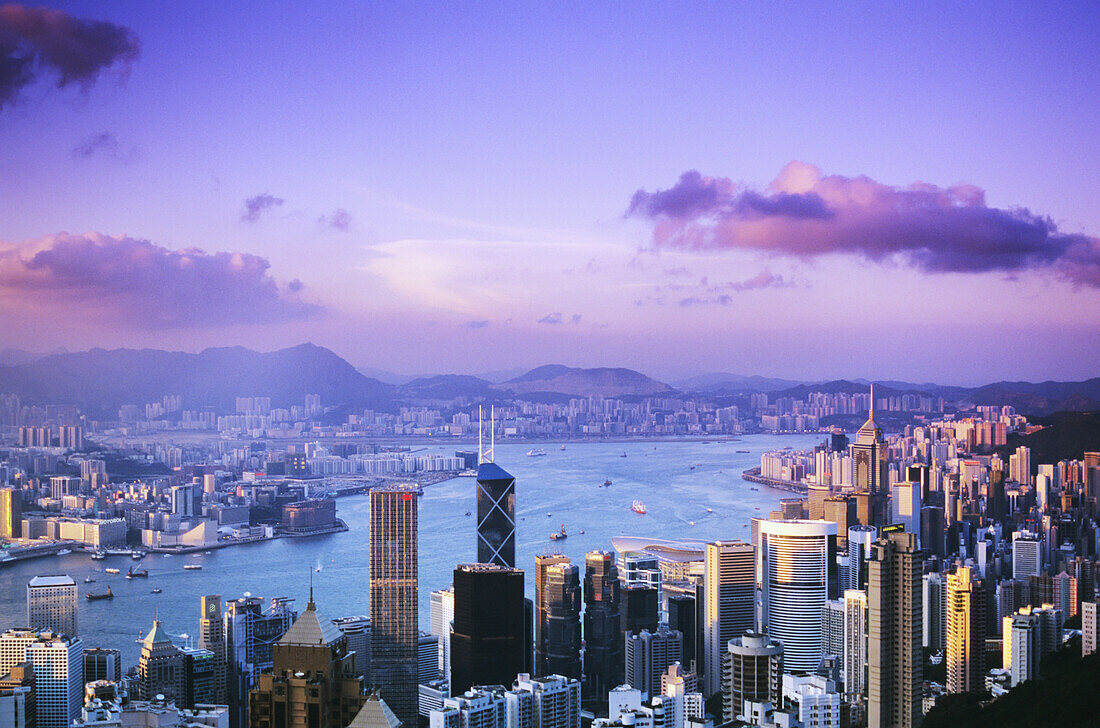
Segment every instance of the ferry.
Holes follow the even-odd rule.
[[[203,567],[199,564],[186,564],[182,567],[186,570],[201,570]]]
[[[527,451],[526,456],[529,457],[539,457],[544,456],[547,454],[545,450],[540,448],[534,448]]]
[[[104,571],[109,574],[119,574],[120,572],[121,571],[117,568],[105,568]]]
[[[551,540],[562,540],[568,537],[568,536],[564,522],[558,532],[552,532],[549,536]]]
[[[114,595],[109,585],[105,593],[96,594],[94,593],[86,593],[85,596],[88,601],[92,601],[108,599],[113,599]]]
[[[647,510],[645,505],[642,501],[638,500],[634,500],[631,506],[631,510],[638,514],[643,515],[647,513]]]
[[[63,548],[64,549],[60,549],[57,553],[58,556],[62,556],[67,555],[72,553],[71,549]]]

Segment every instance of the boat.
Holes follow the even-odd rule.
[[[759,491],[759,488],[755,487],[750,487],[750,490],[755,491]]]
[[[186,570],[201,570],[203,567],[199,564],[186,564],[182,567]]]
[[[694,521],[690,521],[688,522],[690,526],[694,526],[695,524],[695,522]]]
[[[564,522],[558,532],[553,532],[549,535],[551,540],[562,540],[568,537],[567,531],[566,530]]]
[[[210,555],[213,553],[210,551],[206,551],[205,550],[204,555]]]
[[[539,457],[544,456],[547,454],[545,450],[540,448],[533,448],[528,450],[526,454],[527,457]]]
[[[89,576],[85,576],[84,583],[93,583],[97,580]]]
[[[109,574],[119,574],[120,572],[121,571],[117,568],[105,568],[104,571]]]
[[[145,557],[145,553],[140,551],[135,551],[131,553],[131,558],[135,560],[139,560]]]
[[[566,445],[564,444],[562,444],[559,449],[562,451],[565,451],[566,449]]]
[[[114,595],[109,585],[105,593],[95,594],[97,593],[86,593],[85,596],[88,601],[94,601],[108,599],[113,599]]]
[[[631,510],[638,514],[643,515],[647,513],[647,510],[645,505],[642,501],[638,500],[634,500],[631,506]]]
[[[734,452],[738,453],[743,454],[748,454],[751,452],[748,450],[737,450]]]
[[[472,513],[468,510],[467,510],[464,515],[467,516],[467,517],[472,515]]]
[[[708,507],[706,510],[707,513],[713,513],[713,509]]]
[[[627,453],[624,451],[620,456],[621,458],[625,458],[627,457]]]
[[[131,567],[128,571],[126,575],[126,579],[141,578],[148,578],[148,572],[145,568],[135,572]]]
[[[607,478],[603,483],[601,487],[608,487],[612,485],[612,483],[611,479]]]
[[[160,588],[155,588],[151,590],[152,595],[153,594],[158,594],[162,593],[162,589]]]
[[[90,556],[94,560],[103,560],[106,558],[107,554],[103,551],[97,550]]]
[[[67,555],[72,553],[71,549],[63,548],[58,551],[56,555],[61,556]]]

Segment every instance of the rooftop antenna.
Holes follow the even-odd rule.
[[[491,419],[490,442],[490,447],[487,453],[488,462],[495,462],[495,405],[491,405]]]
[[[874,386],[873,381],[870,385],[870,396],[869,419],[873,420],[874,416],[874,408],[875,402],[873,390]]]
[[[310,566],[309,575],[310,573],[309,579],[310,593],[309,604],[312,605],[314,604],[313,579],[314,570]]]
[[[495,454],[495,406],[491,406],[490,439],[490,445],[487,451],[484,447],[483,428],[483,414],[482,405],[478,406],[478,463],[481,464],[494,462]]]

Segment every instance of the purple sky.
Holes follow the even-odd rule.
[[[0,343],[26,349],[146,346],[192,350],[233,343],[266,350],[311,339],[359,365],[411,373],[484,371],[547,364],[630,366],[665,379],[712,370],[802,378],[869,377],[975,383],[998,379],[1064,379],[1097,376],[1100,351],[1100,6],[1095,3],[836,4],[714,3],[546,4],[486,3],[308,5],[265,1],[230,4],[68,3],[0,6]]]

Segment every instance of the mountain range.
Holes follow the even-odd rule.
[[[185,409],[215,408],[219,412],[234,411],[237,396],[269,396],[275,408],[304,403],[305,394],[320,394],[324,405],[390,411],[403,404],[431,403],[457,399],[500,401],[519,395],[536,400],[558,400],[580,396],[631,397],[686,394],[724,398],[744,396],[753,392],[767,392],[772,399],[782,396],[802,397],[809,392],[867,392],[867,381],[800,382],[776,378],[715,373],[678,381],[674,386],[626,368],[578,368],[555,364],[541,366],[500,381],[498,377],[449,374],[411,378],[387,372],[389,382],[367,375],[330,350],[308,343],[262,354],[242,347],[210,348],[196,354],[148,349],[93,349],[87,352],[34,354],[7,348],[0,359],[0,393],[14,392],[27,404],[71,404],[96,417],[112,418],[121,405],[154,402],[169,394],[181,394]],[[1100,377],[1080,382],[999,382],[972,388],[890,381],[876,382],[876,394],[924,393],[962,404],[1007,404],[1028,415],[1042,415],[1054,412],[1100,410]]]

